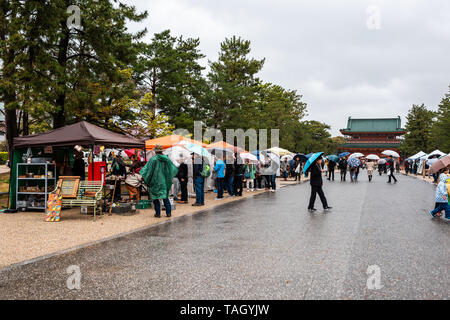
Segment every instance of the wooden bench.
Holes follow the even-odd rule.
[[[96,212],[99,208],[100,211],[100,215],[102,215],[102,202],[101,204],[103,189],[103,181],[80,181],[77,192],[77,198],[62,198],[62,206],[73,207],[81,207],[85,206],[94,208],[94,222],[96,219]]]

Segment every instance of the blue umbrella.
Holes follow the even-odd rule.
[[[209,157],[210,155],[210,153],[206,149],[199,145],[188,142],[184,143],[180,143],[181,145],[189,151],[197,154],[201,156]]]
[[[260,159],[260,151],[258,150],[253,150],[255,151],[250,151],[250,153],[256,156],[259,161]]]
[[[351,154],[348,152],[344,152],[338,155],[339,158],[348,156],[349,155]]]
[[[327,156],[328,159],[332,161],[337,162],[339,161],[339,157],[335,155],[331,155]]]
[[[315,153],[310,156],[305,164],[304,169],[303,167],[303,172],[305,175],[306,177],[306,172],[311,165],[320,157],[325,153],[323,152],[317,152],[319,153]]]
[[[359,167],[361,165],[361,161],[357,158],[355,157],[348,160],[348,165],[352,167]]]
[[[305,154],[306,158],[310,159],[309,158],[313,155],[314,155],[314,153],[310,153],[306,155]]]

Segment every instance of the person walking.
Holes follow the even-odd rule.
[[[179,181],[180,188],[181,192],[181,199],[176,202],[182,204],[187,204],[188,202],[188,193],[187,189],[188,179],[188,167],[186,163],[185,162],[183,157],[180,157],[178,171],[177,178]]]
[[[246,184],[247,192],[251,191],[254,191],[255,187],[255,177],[256,179],[255,173],[256,171],[255,164],[251,163],[250,162],[247,158],[244,167],[244,177],[246,180]]]
[[[223,198],[224,187],[225,169],[225,164],[223,160],[222,161],[222,156],[218,156],[218,159],[215,164],[214,168],[214,172],[218,173],[217,174],[216,182],[217,186],[217,196],[216,200],[224,199]]]
[[[288,169],[288,161],[286,157],[282,162],[281,161],[280,168],[281,174],[284,180],[284,181],[288,181],[287,180],[289,174]]]
[[[346,181],[347,165],[347,161],[345,157],[342,157],[339,162],[338,165],[338,167],[340,171],[341,182],[344,181],[344,182]]]
[[[370,183],[372,180],[374,168],[374,162],[371,161],[373,160],[369,160],[366,164],[367,168],[367,172],[369,180]]]
[[[234,185],[235,195],[238,196],[242,196],[243,186],[243,172],[244,174],[242,159],[237,153],[236,155],[234,167]]]
[[[178,171],[176,167],[168,157],[168,156],[162,154],[163,150],[162,145],[156,145],[154,149],[155,154],[140,171],[140,173],[144,181],[147,185],[149,189],[149,196],[153,202],[155,210],[155,217],[160,218],[160,199],[162,199],[165,207],[167,217],[171,217],[171,204],[169,199],[169,195],[172,184],[172,179],[177,175]]]
[[[436,205],[435,209],[429,212],[432,217],[435,218],[437,213],[440,212],[444,210],[445,212],[445,219],[450,219],[450,206],[448,200],[448,191],[446,183],[446,182],[448,178],[447,174],[441,173],[438,178],[439,182],[436,188],[435,199]]]
[[[303,163],[299,160],[295,162],[295,181],[301,181],[302,164]]]
[[[311,164],[310,168],[307,169],[310,171],[310,176],[311,194],[308,209],[311,211],[317,211],[314,207],[316,196],[318,194],[322,203],[324,210],[332,209],[332,207],[329,207],[325,196],[322,188],[323,184],[322,175],[322,169],[321,167],[322,161],[321,157]]]
[[[328,179],[330,182],[331,178],[333,182],[334,180],[334,176],[335,172],[336,162],[332,160],[329,160],[328,165],[328,172],[329,174]]]
[[[358,178],[360,170],[361,164],[360,165],[354,168],[354,181],[357,182],[358,180]]]
[[[194,187],[196,195],[196,202],[191,206],[204,206],[204,183],[205,179],[202,175],[204,161],[202,157],[197,155],[193,153],[192,155],[193,171],[193,175]]]
[[[391,183],[391,178],[395,179],[394,180],[394,183],[397,183],[397,180],[394,175],[395,166],[394,161],[392,156],[389,156],[389,159],[387,163],[388,163],[389,167],[389,179],[387,183]]]

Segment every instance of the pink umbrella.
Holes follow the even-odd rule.
[[[436,161],[430,168],[429,172],[431,173],[435,173],[442,169],[447,167],[450,166],[450,155],[448,155]]]

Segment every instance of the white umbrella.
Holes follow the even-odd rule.
[[[388,156],[390,156],[398,158],[401,156],[396,152],[392,150],[386,150],[381,153]]]
[[[379,161],[378,159],[378,164],[385,164],[386,162],[386,160],[384,159],[380,159]]]
[[[269,151],[275,153],[280,156],[289,155],[293,155],[293,153],[288,150],[281,148],[277,147],[273,147],[264,151]]]
[[[364,154],[356,152],[356,153],[351,154],[348,158],[349,159],[356,157],[356,158],[360,157],[364,157]]]
[[[439,150],[434,150],[433,152],[429,153],[427,158],[429,159],[430,158],[434,156],[438,156],[438,158],[442,156],[446,155],[446,154]]]
[[[430,166],[431,167],[434,163],[438,161],[438,159],[436,158],[431,158],[433,159],[426,160],[426,164]]]
[[[246,159],[252,161],[258,161],[257,157],[254,155],[250,153],[246,152],[244,153],[240,153],[240,157],[245,160]]]
[[[178,167],[180,163],[181,158],[182,159],[187,162],[187,159],[191,158],[191,152],[184,148],[185,147],[178,146],[174,146],[165,150],[164,150],[163,154],[166,154],[173,163]]]
[[[369,160],[380,160],[380,157],[374,154],[371,154],[365,157],[365,158]]]
[[[281,157],[281,161],[284,161],[286,158],[288,161],[293,160],[293,156],[291,155],[285,155]]]

